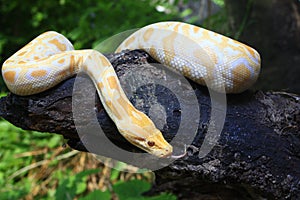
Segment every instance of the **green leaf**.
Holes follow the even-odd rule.
[[[99,190],[94,190],[96,191],[91,192],[87,195],[84,197],[78,199],[81,200],[99,200],[97,199],[102,200],[110,200],[111,198],[111,193],[110,195],[109,191],[105,191],[103,192]]]
[[[59,135],[54,135],[54,136],[49,139],[51,140],[48,140],[48,145],[51,149],[52,148],[56,147],[60,145],[62,141],[62,137]]]
[[[140,180],[130,180],[132,181],[124,182],[119,182],[114,185],[113,184],[113,189],[116,194],[117,194],[120,200],[167,200],[165,199],[172,200],[176,200],[177,198],[176,196],[171,194],[163,193],[159,195],[150,197],[144,196],[142,194],[147,191],[151,188],[151,184],[148,182]]]
[[[110,177],[110,180],[114,180],[118,178],[119,177],[120,171],[115,169],[112,169]]]
[[[221,7],[223,7],[225,3],[224,4],[224,0],[212,0],[214,3]]]
[[[147,191],[151,188],[151,184],[149,182],[138,180],[130,180],[132,181],[124,182],[119,182],[114,185],[113,184],[113,189],[117,194],[119,196],[120,200],[137,197],[141,197],[143,193]]]
[[[194,12],[192,10],[188,8],[189,9],[185,9],[180,15],[182,18],[186,17],[192,14]]]
[[[87,182],[81,182],[77,184],[76,187],[76,194],[80,194],[84,192],[85,191],[87,186],[86,183]]]
[[[86,187],[86,180],[87,176],[91,174],[98,173],[99,171],[98,169],[94,169],[92,170],[86,170],[75,175],[69,177],[62,181],[60,185],[58,187],[55,194],[55,198],[58,199],[73,199],[76,195],[81,193],[85,191]]]

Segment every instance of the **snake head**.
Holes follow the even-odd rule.
[[[159,130],[156,130],[156,133],[146,138],[144,145],[147,149],[143,149],[150,153],[158,157],[165,158],[171,156],[173,149],[171,145],[165,140],[162,134]]]
[[[126,130],[124,135],[124,130],[122,131],[119,130],[124,137],[131,143],[136,146],[151,154],[160,158],[164,158],[169,157],[172,155],[173,149],[171,145],[165,140],[162,134],[159,130],[155,128],[155,131],[150,134],[144,135],[146,134],[138,134],[137,136],[136,131],[134,135],[129,133]]]

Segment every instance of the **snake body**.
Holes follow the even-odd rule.
[[[123,91],[111,63],[100,52],[93,50],[75,50],[69,40],[62,35],[53,31],[49,31],[40,35],[5,61],[2,67],[2,75],[9,90],[18,95],[30,95],[42,92],[56,85],[62,81],[80,72],[84,72],[92,79],[104,108],[116,125],[120,133],[130,142],[136,146],[158,157],[167,157],[172,155],[172,146],[167,142],[151,120],[143,113],[134,108]],[[221,35],[199,27],[179,22],[159,22],[145,27],[132,34],[118,47],[117,52],[127,49],[143,49],[160,62],[168,67],[172,68],[200,84],[204,84],[217,91],[224,91],[228,93],[239,93],[249,88],[256,80],[260,71],[260,56],[255,50],[248,46]]]

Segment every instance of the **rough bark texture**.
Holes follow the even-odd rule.
[[[170,165],[155,172],[156,176],[156,183],[149,194],[164,191],[172,191],[181,199],[211,199],[256,199],[261,196],[270,199],[300,199],[300,97],[292,94],[277,92],[247,92],[235,95],[227,95],[227,113],[225,123],[218,143],[206,157],[198,158],[198,150],[207,134],[208,124],[213,123],[210,117],[211,101],[210,96],[206,88],[190,82],[197,97],[200,110],[200,119],[196,136],[185,157],[177,160]],[[61,134],[69,140],[68,144],[73,148],[83,151],[86,149],[81,140],[89,141],[97,140],[96,134],[92,133],[79,137],[77,134],[72,115],[72,100],[74,77],[45,92],[27,97],[22,97],[11,94],[0,99],[0,116],[23,129]],[[181,108],[193,109],[193,105],[188,105],[189,101],[182,101],[189,106],[179,104],[172,92],[163,87],[159,86],[154,88],[155,92],[149,92],[154,89],[148,87],[138,89],[130,99],[142,111],[149,114],[154,95],[156,100],[166,111],[165,122],[157,121],[157,125],[162,131],[166,139],[170,140],[176,133],[180,124]],[[139,51],[133,51],[108,56],[115,68],[120,78],[125,77],[128,71],[137,70],[140,65],[152,60],[146,53]],[[135,151],[139,151],[122,138],[113,123],[107,115],[98,99],[96,99],[94,110],[104,132],[114,143],[123,148]],[[89,110],[82,113],[82,123],[77,126],[96,125],[88,121]],[[83,95],[94,93],[95,88],[85,88],[77,93]],[[107,155],[108,151],[105,147],[98,147],[98,154]],[[159,118],[161,114],[159,108],[151,117]],[[145,77],[152,71],[143,66],[145,73],[141,75]],[[177,80],[170,80],[163,74],[156,74],[169,82]],[[185,133],[186,137],[194,137],[194,133]]]

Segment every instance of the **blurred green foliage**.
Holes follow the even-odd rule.
[[[30,166],[34,161],[34,157],[27,153],[33,149],[44,148],[54,148],[59,146],[62,141],[61,136],[57,135],[51,135],[43,133],[25,131],[21,129],[16,127],[5,121],[0,121],[0,148],[1,146],[0,155],[0,199],[19,199],[24,196],[29,192],[31,188],[32,180],[18,177],[12,178],[15,173],[21,169],[25,169],[26,166]],[[51,156],[51,152],[40,154],[40,159],[44,159]],[[28,170],[24,170],[20,175],[24,175],[28,173]],[[25,153],[29,156],[21,156],[17,157],[17,155],[21,155]]]
[[[224,5],[224,0],[212,0],[213,2],[221,7],[225,6]]]
[[[173,19],[177,17],[176,7],[164,0],[140,0],[136,1],[118,0],[103,0],[99,1],[95,0],[74,1],[70,0],[56,0],[50,1],[38,0],[36,1],[0,0],[1,25],[0,44],[1,62],[23,45],[27,43],[36,36],[48,30],[54,30],[61,33],[70,39],[76,48],[91,48],[93,43],[102,40],[119,32],[132,28],[140,27],[154,22]],[[168,12],[158,12],[156,8],[159,4],[168,8]]]
[[[54,155],[51,149],[59,147],[63,143],[61,136],[42,133],[25,131],[12,125],[5,121],[0,121],[0,145],[1,149],[0,154],[0,199],[10,200],[21,199],[26,199],[26,195],[30,195],[32,188],[45,180],[32,179],[35,175],[30,170],[35,168],[40,169],[37,163],[44,162]],[[55,199],[59,200],[64,199],[72,199],[80,197],[80,200],[98,199],[109,200],[112,196],[112,191],[119,197],[120,200],[126,200],[130,199],[141,200],[162,200],[167,199],[174,200],[178,199],[174,195],[165,193],[151,197],[145,197],[141,194],[151,189],[151,183],[141,180],[117,181],[121,171],[112,169],[110,178],[112,182],[117,182],[112,185],[112,190],[105,190],[106,191],[95,190],[87,193],[88,175],[99,173],[100,169],[85,170],[79,173],[72,172],[72,169],[57,169],[50,174],[52,178],[48,190],[47,194],[35,196],[39,199],[51,200]],[[33,153],[35,148],[37,153],[39,148],[47,150],[42,152],[38,156]],[[58,162],[48,164],[59,166]],[[69,151],[66,148],[65,152]]]
[[[78,200],[92,200],[96,199],[107,200],[112,199],[113,195],[117,196],[119,200],[175,200],[178,198],[172,194],[164,193],[150,197],[143,196],[143,193],[149,191],[152,185],[148,182],[140,180],[131,180],[126,182],[122,181],[119,181],[112,186],[112,190],[114,193],[108,190],[103,191],[99,190],[95,190],[91,192],[86,195],[84,193],[86,189],[87,185],[85,180],[89,174],[95,173],[98,170],[87,170],[72,176],[68,177],[61,182],[55,193],[54,199],[60,200],[61,199],[73,199],[77,196],[81,196]]]
[[[8,0],[0,0],[0,25],[1,29],[0,36],[0,61],[1,65],[7,58],[35,37],[45,31],[53,30],[63,34],[73,42],[75,49],[88,48],[92,48],[95,44],[104,39],[117,33],[133,28],[137,28],[154,22],[166,20],[176,19],[177,13],[175,6],[170,4],[164,0],[140,0],[136,1],[118,0],[85,0],[81,1],[63,0],[43,1],[45,0],[30,1]],[[168,12],[158,12],[156,8],[159,5],[166,6]],[[0,86],[2,92],[4,85],[1,79]]]
[[[74,199],[76,195],[82,194],[82,193],[86,191],[87,185],[87,181],[86,183],[87,176],[91,174],[96,173],[100,170],[97,169],[93,169],[95,170],[86,170],[74,175],[69,176],[66,178],[61,180],[59,185],[55,192],[55,199],[59,200],[60,199]]]

